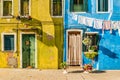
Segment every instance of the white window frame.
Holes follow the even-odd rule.
[[[2,44],[1,42],[2,46],[2,51],[8,51],[6,50],[4,48],[4,35],[14,35],[14,48],[13,52],[16,52],[16,33],[1,33],[1,38]],[[11,50],[7,50],[9,51]]]
[[[96,0],[96,12],[99,13],[110,13],[110,1],[112,0],[108,0],[108,11],[104,12],[98,11],[98,0]]]
[[[62,0],[62,15],[60,16],[54,16],[53,13],[53,0],[51,0],[51,16],[54,17],[63,17],[63,13],[64,9],[63,11],[64,7],[64,3],[63,5],[64,1],[65,0]]]
[[[31,16],[31,0],[29,0],[29,16]],[[19,0],[19,15],[21,15],[21,0]],[[26,17],[24,16],[26,15],[22,16],[20,17]]]
[[[13,13],[13,7],[14,5],[13,0],[1,0],[1,17],[4,18],[12,18],[13,16],[12,17]],[[3,2],[5,1],[12,1],[12,12],[11,16],[3,16],[4,12],[3,14]]]

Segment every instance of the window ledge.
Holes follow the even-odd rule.
[[[10,19],[8,18],[13,18],[13,16],[1,16],[1,18]]]
[[[88,13],[86,12],[69,12],[72,13]]]
[[[111,13],[109,12],[95,12],[98,13],[102,14],[107,13]]]

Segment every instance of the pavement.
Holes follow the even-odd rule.
[[[106,71],[94,71],[91,73],[84,73],[82,69],[78,68],[69,68],[67,69],[67,73],[65,74],[62,69],[49,69],[45,70],[35,69],[21,69],[5,68],[0,68],[0,80],[120,80],[120,70]]]

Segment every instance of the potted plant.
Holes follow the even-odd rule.
[[[66,74],[67,72],[66,67],[67,69],[67,63],[66,62],[62,62],[60,65],[63,70],[63,73]]]
[[[97,52],[97,45],[91,45],[88,50],[90,52]]]
[[[83,68],[85,74],[86,73],[92,72],[92,65],[90,64],[85,64]]]

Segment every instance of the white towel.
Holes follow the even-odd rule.
[[[77,21],[77,17],[78,18],[76,14],[72,14],[72,19]]]
[[[94,19],[92,18],[86,18],[86,25],[90,27],[94,26],[93,25],[93,23]]]
[[[78,23],[80,24],[84,24],[85,26],[86,22],[86,17],[82,16],[79,16],[78,19]]]
[[[102,29],[103,24],[103,20],[97,19],[95,19],[94,22],[94,26],[92,26],[96,29]]]
[[[111,28],[115,30],[119,28],[119,24],[120,22],[118,21],[111,21]]]
[[[81,24],[82,22],[82,16],[78,16],[78,23]]]

